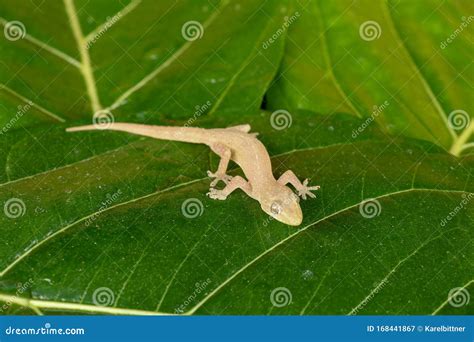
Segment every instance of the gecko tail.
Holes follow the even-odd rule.
[[[180,127],[160,126],[139,124],[118,122],[114,122],[112,123],[100,124],[71,127],[66,129],[67,132],[74,132],[94,130],[107,130],[127,132],[127,133],[149,137],[157,139],[166,140],[179,141],[191,143],[202,143],[206,144],[209,140],[209,134],[207,130],[202,128],[186,127]]]
[[[101,129],[94,125],[85,125],[83,126],[79,126],[66,128],[66,132],[74,132],[83,131],[94,130]]]

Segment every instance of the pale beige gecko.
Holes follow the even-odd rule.
[[[251,126],[247,124],[225,128],[209,129],[189,127],[177,127],[145,125],[128,123],[113,123],[105,127],[98,125],[91,125],[68,128],[68,132],[102,129],[121,131],[158,139],[203,144],[207,145],[221,158],[216,172],[208,171],[208,176],[215,179],[210,183],[210,190],[207,194],[211,199],[225,200],[230,193],[239,188],[243,190],[246,194],[260,203],[262,209],[270,216],[286,224],[296,226],[301,224],[303,218],[298,196],[286,185],[290,183],[304,200],[308,196],[314,198],[315,196],[311,191],[317,190],[320,186],[308,186],[308,179],[301,182],[291,170],[286,171],[276,180],[273,175],[270,157],[265,147],[256,137],[256,133],[250,133]],[[239,176],[232,177],[226,174],[229,160],[236,162],[241,168],[247,179]],[[221,190],[214,188],[219,181],[223,181],[227,185]]]

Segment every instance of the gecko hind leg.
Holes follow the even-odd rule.
[[[257,137],[258,135],[258,133],[254,132],[250,133],[251,127],[249,124],[241,124],[243,125],[239,125],[228,127],[227,128],[227,129],[239,131],[244,133],[248,133],[250,136]]]
[[[251,129],[251,126],[248,124],[241,124],[243,125],[239,125],[227,127],[227,129],[235,130],[246,133],[249,133]]]
[[[293,186],[297,191],[299,196],[306,200],[306,196],[313,198],[317,197],[310,191],[318,190],[321,186],[308,186],[308,179],[304,179],[303,184],[292,171],[288,170],[279,177],[278,183],[285,185],[289,183],[293,185]]]
[[[223,181],[226,185],[232,180],[232,176],[226,174],[231,155],[231,150],[226,146],[222,144],[216,144],[211,146],[211,150],[221,157],[217,171],[214,173],[208,170],[207,173],[208,176],[215,179],[209,184],[212,189],[219,181]]]
[[[232,177],[232,180],[228,183],[224,189],[220,190],[211,187],[209,192],[207,194],[210,198],[220,200],[225,200],[230,193],[237,189],[241,189],[245,192],[250,196],[252,190],[250,185],[245,179],[240,176]]]

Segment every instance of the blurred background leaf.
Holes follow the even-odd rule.
[[[474,51],[472,26],[474,5],[469,1],[442,1],[434,0],[412,1],[347,1],[343,0],[329,1],[299,0],[294,10],[299,15],[289,29],[284,59],[278,76],[267,97],[270,109],[284,108],[288,110],[307,109],[326,114],[336,111],[345,112],[361,118],[373,118],[385,130],[396,135],[401,134],[434,142],[457,156],[465,149],[471,151],[473,146],[467,144],[473,141],[474,124],[469,126],[474,112],[473,91],[474,69],[473,59]],[[384,110],[377,110],[382,105]]]

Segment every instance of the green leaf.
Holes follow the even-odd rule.
[[[194,1],[148,1],[132,0],[122,9],[107,4],[99,5],[84,1],[45,2],[37,8],[48,15],[35,16],[31,1],[2,1],[0,23],[7,33],[8,23],[20,22],[23,28],[16,24],[24,38],[17,39],[13,32],[0,40],[0,52],[2,56],[0,67],[0,99],[4,109],[0,124],[4,125],[14,119],[18,103],[33,101],[33,109],[27,113],[28,121],[16,119],[16,125],[22,126],[35,122],[79,119],[90,121],[94,113],[101,110],[111,110],[116,121],[129,120],[147,122],[160,119],[171,124],[177,119],[189,120],[199,108],[205,108],[198,114],[255,112],[260,106],[261,99],[276,71],[283,47],[283,40],[264,50],[260,48],[263,40],[277,29],[283,20],[284,2],[262,4],[258,0],[248,1],[244,7],[226,0],[201,3]],[[259,20],[260,15],[265,15],[267,20]]]
[[[385,314],[472,313],[472,304],[453,306],[448,295],[455,288],[472,293],[473,231],[473,156],[456,158],[430,142],[390,136],[365,120],[339,112],[351,112],[350,108],[336,106],[319,97],[322,115],[277,104],[278,79],[269,93],[265,93],[278,68],[287,41],[286,64],[293,38],[284,36],[285,19],[294,9],[281,1],[247,1],[240,5],[229,2],[168,1],[120,3],[67,1],[41,3],[39,10],[46,14],[37,17],[30,1],[3,2],[0,6],[4,25],[14,19],[23,23],[28,34],[21,40],[0,39],[1,123],[6,128],[0,136],[0,235],[0,313],[9,314]],[[290,168],[302,179],[311,177],[311,183],[322,185],[317,198],[301,202],[305,221],[296,229],[270,219],[255,201],[237,190],[225,202],[211,200],[205,195],[210,185],[205,171],[217,168],[218,158],[204,146],[156,140],[107,131],[65,133],[65,127],[91,122],[94,112],[109,109],[115,120],[179,126],[225,127],[249,122],[270,153],[276,178]],[[189,42],[182,37],[182,26],[189,21],[199,21],[204,29],[202,38]],[[260,110],[264,93],[267,108],[291,108],[284,127],[275,126],[274,113]],[[81,38],[101,31],[103,22],[119,12],[123,14],[85,50]],[[281,93],[281,101],[291,101],[287,93]],[[231,174],[242,173],[233,164]]]
[[[466,1],[379,1],[375,3],[369,0],[355,2],[343,1],[306,1],[299,1],[289,21],[288,38],[281,70],[267,97],[269,108],[293,110],[297,108],[307,109],[326,114],[336,111],[350,113],[356,116],[376,121],[383,129],[396,135],[401,134],[434,142],[455,155],[473,147],[474,124],[468,125],[474,115],[472,96],[474,75],[472,33],[468,28],[473,19],[473,3]]]
[[[45,313],[69,311],[124,314],[171,313],[231,313],[248,314],[349,313],[355,309],[359,313],[432,313],[444,302],[450,289],[468,283],[472,276],[468,271],[472,258],[472,206],[471,201],[443,227],[441,221],[473,192],[469,178],[473,164],[472,158],[461,162],[428,144],[398,140],[388,141],[376,131],[369,133],[372,138],[350,142],[352,130],[362,122],[344,116],[326,117],[295,113],[292,126],[283,132],[272,129],[268,113],[255,119],[257,129],[272,153],[276,176],[289,168],[323,186],[318,199],[303,202],[304,221],[299,230],[268,219],[256,202],[240,193],[235,193],[224,202],[210,200],[204,195],[209,185],[205,176],[209,153],[205,147],[183,144],[171,144],[150,139],[134,141],[130,145],[60,168],[1,185],[2,199],[17,198],[24,202],[25,214],[17,219],[2,217],[2,234],[8,243],[2,250],[2,299],[13,300],[17,283],[33,283],[27,292],[35,301],[22,304]],[[269,294],[280,286],[291,291],[292,303],[282,308],[272,306]],[[360,214],[361,203],[368,198],[375,198],[380,207],[378,216],[367,218]],[[191,199],[196,202],[201,216],[190,218],[183,215],[182,205]],[[94,293],[113,299],[107,307],[94,306]],[[74,137],[58,131],[57,140],[66,141]],[[413,306],[406,307],[406,296],[417,299]],[[374,299],[361,306],[361,302],[375,291]],[[106,136],[106,132],[85,133]],[[419,295],[419,288],[430,288]]]

